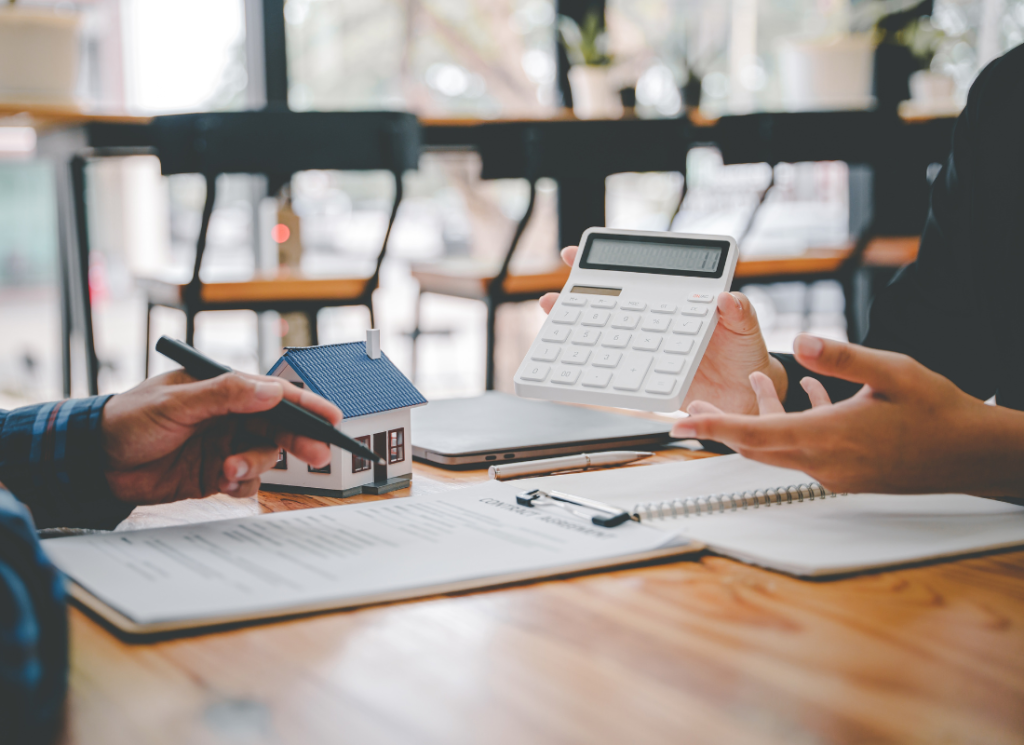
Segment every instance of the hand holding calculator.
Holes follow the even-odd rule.
[[[718,320],[716,301],[718,294],[730,288],[738,255],[735,242],[731,237],[591,228],[584,233],[569,279],[513,380],[518,396],[656,411],[673,411],[680,408]]]

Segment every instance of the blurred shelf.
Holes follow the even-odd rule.
[[[412,265],[412,276],[419,282],[421,291],[473,299],[485,299],[499,268],[494,262],[453,259]],[[566,266],[557,266],[545,271],[521,274],[510,274],[505,278],[502,294],[509,296],[539,296],[547,292],[559,292],[567,281],[570,269]]]
[[[742,280],[781,281],[781,278],[812,278],[817,275],[830,276],[837,273],[854,249],[852,245],[847,247],[830,249],[811,249],[801,255],[776,257],[769,256],[745,258],[741,256],[736,268],[735,279]]]
[[[71,126],[81,124],[99,122],[121,124],[144,124],[151,121],[150,117],[129,115],[124,113],[86,111],[74,105],[66,105],[0,101],[0,126],[29,126],[41,129],[56,126]]]
[[[875,237],[868,243],[862,259],[863,266],[898,268],[916,260],[920,243],[920,236],[892,237]]]
[[[263,304],[278,306],[282,304],[293,303],[302,304],[324,300],[355,299],[365,293],[370,277],[309,278],[298,275],[282,275],[258,276],[250,280],[242,281],[203,283],[201,289],[201,299],[204,304],[222,306],[242,306],[249,308]],[[182,305],[188,283],[150,277],[140,277],[137,281],[138,285],[145,290],[151,302],[172,306]]]

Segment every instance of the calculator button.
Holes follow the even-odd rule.
[[[595,367],[610,368],[615,368],[618,364],[623,354],[619,352],[600,352],[595,355],[592,365]]]
[[[618,390],[633,391],[639,390],[645,376],[651,364],[652,358],[648,355],[633,355],[618,372],[613,387]]]
[[[660,357],[655,363],[654,370],[659,373],[674,374],[682,373],[686,360],[680,357]]]
[[[577,331],[572,343],[575,345],[590,346],[594,346],[600,338],[601,332],[593,329],[582,329]]]
[[[562,361],[563,364],[576,365],[585,365],[589,358],[591,353],[589,349],[568,349],[563,356]]]
[[[526,366],[520,376],[522,380],[539,382],[544,380],[550,370],[550,365],[542,364],[531,364]]]
[[[572,294],[562,296],[561,300],[563,306],[581,307],[586,305],[586,298],[581,295]]]
[[[683,306],[681,310],[681,314],[687,316],[704,317],[708,314],[709,310],[707,306],[689,305],[687,306]]]
[[[618,313],[615,317],[611,324],[613,328],[628,329],[635,329],[639,323],[640,317],[640,313]]]
[[[717,296],[713,293],[690,293],[687,298],[688,301],[692,303],[711,303],[715,298]]]
[[[668,395],[672,393],[676,382],[674,378],[656,376],[652,376],[645,387],[645,391],[650,393],[663,394]]]
[[[658,303],[651,306],[651,313],[666,314],[674,314],[678,307],[674,304],[666,303]]]
[[[597,388],[606,388],[611,378],[611,373],[607,371],[597,370],[590,369],[583,374],[581,382],[583,386]]]
[[[549,327],[542,332],[542,341],[549,342],[563,342],[570,337],[570,329],[564,328]]]
[[[693,338],[674,338],[668,340],[663,350],[667,353],[680,355],[687,354],[692,350],[694,343]]]
[[[630,342],[632,335],[624,332],[612,332],[605,336],[605,340],[602,342],[602,346],[610,348],[625,348]]]
[[[639,334],[631,348],[642,351],[656,351],[660,346],[662,339],[661,335],[647,334]]]
[[[551,362],[555,361],[560,351],[560,347],[549,345],[541,345],[536,348],[531,355],[531,359],[534,360],[544,362]]]
[[[574,324],[579,319],[581,312],[577,310],[565,308],[556,308],[551,315],[553,322],[559,324]]]
[[[645,331],[654,331],[663,332],[667,330],[671,322],[671,318],[663,317],[650,316],[645,318],[641,329]]]
[[[591,301],[591,308],[608,309],[615,309],[617,302],[614,298],[596,298]]]
[[[606,325],[609,319],[610,312],[605,310],[589,310],[583,316],[582,325],[589,326],[602,327]]]
[[[694,335],[698,333],[702,327],[703,321],[695,320],[680,320],[673,326],[673,333],[677,334]]]
[[[551,378],[550,382],[565,385],[571,385],[576,383],[580,376],[581,372],[580,368],[563,368],[557,368]]]
[[[646,302],[639,300],[631,300],[627,301],[624,301],[621,306],[623,310],[642,311],[646,309]]]

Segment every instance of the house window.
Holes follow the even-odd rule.
[[[400,462],[404,460],[404,428],[397,429],[388,431],[388,463],[391,464]]]
[[[325,467],[321,468],[315,468],[311,466],[307,466],[308,472],[312,473],[325,474],[331,474],[331,467],[329,462]]]
[[[293,381],[289,381],[293,384],[292,385],[298,388],[303,389],[305,387],[303,382]]]
[[[277,462],[274,466],[274,469],[283,470],[287,470],[287,454],[284,449],[280,449]]]
[[[352,456],[352,472],[355,473],[366,471],[371,469],[372,465],[371,461],[354,454]],[[368,436],[354,438],[355,441],[370,449],[371,438]]]

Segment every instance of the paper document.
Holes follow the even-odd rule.
[[[330,607],[341,607],[449,591],[614,563],[618,559],[683,545],[687,542],[663,531],[631,522],[611,529],[599,527],[565,509],[520,507],[514,497],[522,487],[492,482],[433,498],[403,498],[155,529],[45,540],[44,549],[58,567],[92,595],[137,625],[170,628],[263,617]]]

